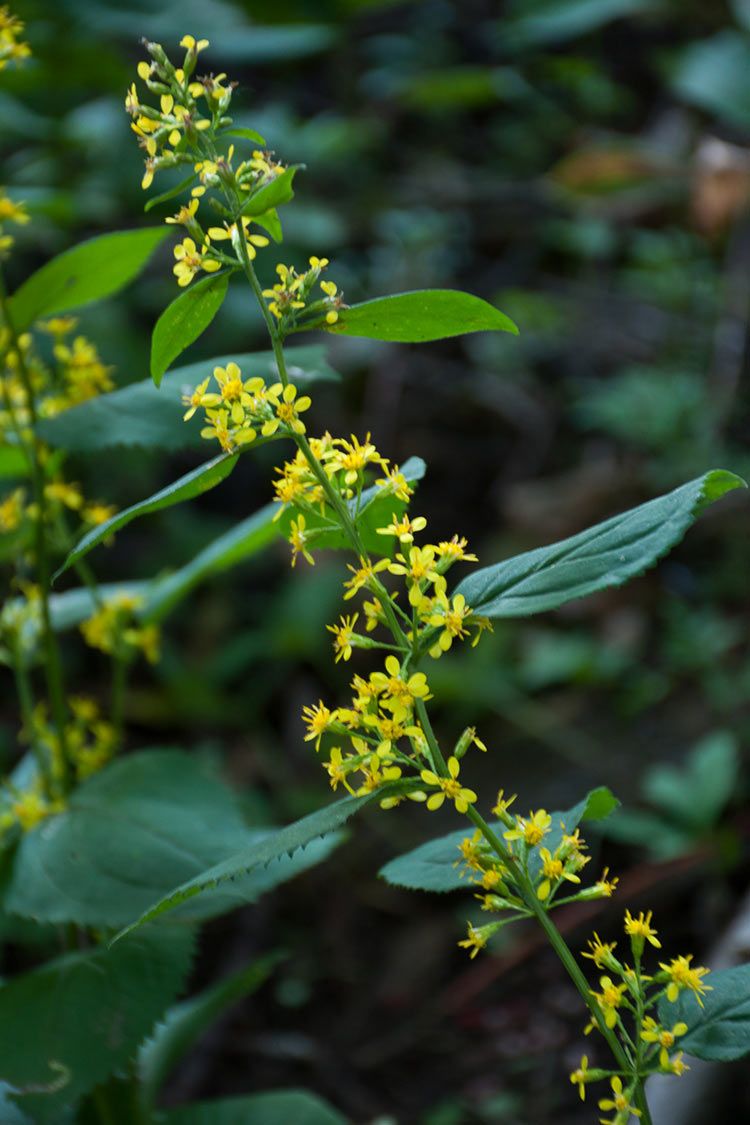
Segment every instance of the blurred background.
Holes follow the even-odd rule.
[[[211,39],[202,67],[237,79],[235,122],[260,130],[281,161],[307,164],[287,209],[281,260],[300,266],[311,254],[326,255],[348,301],[418,287],[462,287],[495,303],[517,321],[521,337],[482,334],[417,348],[331,338],[329,359],[342,381],[317,388],[310,426],[372,435],[386,457],[423,456],[429,467],[414,506],[429,519],[431,538],[465,533],[483,564],[561,538],[716,467],[750,474],[748,360],[750,285],[750,2],[681,0],[314,0],[164,0],[17,0],[35,58],[24,69],[4,71],[0,96],[2,180],[33,212],[11,266],[16,284],[45,259],[90,234],[152,222],[172,211],[171,203],[144,218],[140,157],[122,104],[146,35],[174,51],[184,32]],[[555,614],[496,625],[495,635],[431,669],[439,731],[450,745],[467,722],[475,724],[491,751],[470,764],[475,789],[519,791],[519,807],[566,808],[593,785],[610,784],[625,806],[591,843],[595,858],[621,876],[618,898],[560,919],[575,949],[595,930],[614,941],[623,910],[656,908],[664,945],[706,961],[742,910],[749,868],[746,755],[750,693],[748,500],[735,494],[709,512],[658,569],[622,589],[573,603]],[[287,956],[268,985],[216,1029],[172,1084],[172,1101],[296,1084],[317,1089],[355,1122],[437,1125],[573,1125],[594,1119],[566,1078],[584,1050],[595,1053],[569,985],[533,930],[516,926],[490,954],[471,962],[455,947],[475,906],[470,896],[413,896],[376,879],[381,864],[455,822],[414,808],[364,817],[332,860],[271,896],[207,927],[195,983],[204,984],[261,953],[283,948]],[[341,557],[291,571],[284,543],[200,589],[166,623],[162,664],[138,675],[127,706],[133,745],[183,745],[219,757],[257,823],[284,823],[329,799],[323,774],[302,737],[301,705],[344,698],[349,670],[332,664],[326,626],[339,612]],[[148,577],[181,565],[212,538],[269,500],[275,446],[247,459],[224,485],[198,502],[134,524],[91,560],[101,580]],[[168,246],[135,287],[80,318],[121,385],[147,377],[151,327],[175,292]],[[74,473],[97,497],[126,507],[201,460],[200,451],[167,456],[125,446],[115,456],[78,458]],[[266,347],[259,316],[239,283],[209,331],[185,360]],[[725,1070],[712,1117],[750,1120],[746,1066]],[[72,640],[69,665],[106,699],[103,668]],[[0,738],[10,755],[17,725],[10,699],[0,707]],[[259,269],[270,280],[276,259],[270,252]]]

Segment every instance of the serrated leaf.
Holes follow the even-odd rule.
[[[160,620],[199,583],[209,576],[219,573],[253,556],[278,537],[278,525],[273,522],[279,510],[278,505],[271,503],[238,524],[206,546],[187,564],[173,573],[151,583],[138,616],[145,621]]]
[[[170,232],[166,226],[111,233],[87,240],[57,256],[34,273],[16,292],[11,299],[11,310],[16,331],[24,331],[40,318],[69,311],[116,293],[139,274],[156,248]]]
[[[138,1055],[139,1098],[148,1115],[161,1088],[174,1067],[200,1037],[226,1010],[258,989],[267,979],[282,957],[275,952],[222,979],[207,989],[172,1008],[158,1025],[152,1037],[142,1045]]]
[[[373,299],[341,310],[337,322],[326,330],[338,334],[387,341],[407,343],[427,342],[485,330],[518,333],[518,329],[511,319],[492,305],[477,296],[454,290],[420,290]]]
[[[684,1021],[688,1027],[688,1033],[679,1039],[678,1046],[688,1054],[707,1061],[727,1062],[741,1058],[750,1053],[750,962],[737,967],[711,972],[704,981],[713,990],[702,995],[702,1008],[691,992],[684,990],[673,1004],[664,997],[659,1004],[659,1019],[666,1026],[671,1027],[677,1022]]]
[[[243,849],[230,858],[213,866],[178,886],[151,906],[131,925],[122,930],[114,940],[120,940],[130,932],[210,890],[223,887],[235,880],[254,872],[260,873],[272,861],[294,856],[299,849],[308,847],[313,841],[338,829],[353,815],[368,805],[387,796],[404,794],[414,787],[412,782],[396,782],[359,797],[348,796],[270,834],[266,839]]]
[[[412,889],[443,893],[469,887],[458,848],[464,839],[473,834],[474,828],[468,825],[459,830],[428,842],[407,853],[392,860],[380,870],[379,875],[391,884]],[[608,789],[602,788],[592,791],[571,810],[551,813],[552,825],[544,845],[554,851],[564,832],[571,833],[583,819],[601,819],[614,809],[618,803]],[[529,869],[536,875],[538,868],[538,856],[532,852],[529,861]],[[491,826],[501,837],[506,827],[501,821],[496,821]]]
[[[166,308],[157,321],[152,334],[150,367],[152,379],[157,387],[161,384],[163,375],[179,355],[203,333],[213,320],[220,308],[226,295],[230,276],[229,270],[204,278],[183,292]]]
[[[238,454],[222,454],[194,469],[150,497],[120,512],[109,520],[88,532],[71,551],[62,565],[53,576],[54,581],[70,567],[115,532],[135,519],[195,498],[218,485],[231,473],[237,462]]]
[[[290,201],[294,197],[293,182],[296,172],[304,166],[298,164],[289,166],[280,175],[251,195],[242,206],[240,214],[248,216],[259,216]]]
[[[173,928],[142,934],[116,948],[100,948],[90,952],[68,954],[14,979],[0,988],[0,1076],[18,1090],[30,1092],[14,1095],[14,1099],[37,1123],[58,1123],[66,1106],[74,1103],[128,1058],[181,988],[192,955],[193,935],[189,929]],[[31,1092],[48,1086],[50,1093]]]
[[[345,1125],[345,1119],[315,1095],[302,1090],[281,1090],[246,1096],[203,1102],[168,1111],[165,1118],[166,1125],[250,1125],[338,1125]]]
[[[579,597],[620,585],[651,567],[677,543],[703,508],[732,489],[746,486],[742,479],[729,472],[715,470],[665,495],[625,512],[563,541],[522,554],[472,573],[459,584],[454,593],[463,595],[476,614],[497,618],[523,616],[550,610]]]
[[[206,448],[206,442],[199,437],[200,420],[197,416],[188,423],[183,421],[185,410],[181,395],[187,390],[191,391],[217,367],[235,361],[246,375],[261,375],[271,382],[278,378],[273,352],[262,352],[219,356],[171,370],[158,389],[149,378],[94,398],[39,423],[37,430],[41,438],[49,444],[75,452],[93,452],[118,446],[136,446],[174,450],[193,447]],[[290,377],[300,386],[320,381],[335,380],[341,378],[327,363],[325,346],[316,345],[286,349]]]
[[[274,829],[247,829],[234,795],[201,760],[179,751],[149,750],[118,759],[73,791],[66,811],[46,821],[23,837],[15,858],[6,898],[7,911],[40,921],[111,927],[124,925],[177,885],[239,852],[264,847]],[[180,918],[193,920],[214,916],[254,899],[326,857],[341,837],[331,832],[295,857],[282,857],[213,894],[206,895],[180,912]]]
[[[190,188],[197,178],[197,173],[193,172],[171,188],[154,197],[150,198],[144,207],[144,211],[148,212],[160,204],[168,201]]]

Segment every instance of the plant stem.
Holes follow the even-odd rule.
[[[50,569],[45,532],[47,509],[44,482],[44,471],[39,454],[38,442],[34,432],[29,445],[32,485],[36,507],[35,522],[35,562],[41,602],[46,679],[51,708],[60,748],[58,771],[61,788],[65,793],[69,785],[69,767],[66,737],[67,710],[60,654],[52,624],[49,603]],[[24,388],[32,431],[37,425],[37,416],[33,385],[10,310],[3,274],[0,269],[0,310],[17,363],[19,375]]]

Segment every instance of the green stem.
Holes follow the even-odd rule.
[[[34,433],[29,444],[32,484],[36,506],[35,531],[35,558],[42,613],[45,673],[52,714],[60,746],[59,778],[63,792],[67,791],[69,784],[69,766],[66,735],[67,710],[60,654],[52,624],[49,603],[50,569],[45,532],[47,509],[44,482],[44,471],[40,460],[38,443]],[[32,431],[37,426],[36,405],[32,380],[24,359],[10,309],[2,271],[0,269],[0,310],[17,363],[19,375],[24,388]]]
[[[650,1114],[646,1098],[643,1080],[641,1076],[644,1065],[644,1042],[640,1036],[644,1014],[643,989],[641,979],[641,956],[634,957],[637,986],[636,993],[635,1060],[636,1081],[634,1096],[635,1105],[641,1112],[640,1125],[652,1125]]]

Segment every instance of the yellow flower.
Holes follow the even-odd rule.
[[[336,790],[339,784],[343,784],[348,791],[353,794],[353,790],[347,780],[347,763],[349,760],[342,757],[342,752],[340,747],[335,747],[331,750],[329,762],[323,764],[329,776],[332,789]]]
[[[575,883],[580,883],[580,878],[572,872],[566,868],[565,862],[557,854],[553,856],[547,848],[540,848],[539,854],[542,861],[543,878],[537,889],[537,896],[542,902],[548,898],[553,887],[562,879]]]
[[[396,555],[396,562],[389,564],[389,572],[395,575],[403,575],[410,587],[409,596],[410,605],[417,606],[421,600],[421,587],[424,582],[434,582],[440,578],[439,574],[435,566],[435,552],[433,546],[427,545],[421,548],[412,546],[409,551],[408,558],[400,553]]]
[[[310,565],[314,565],[314,560],[307,547],[307,543],[310,538],[310,532],[306,531],[306,521],[304,516],[300,515],[296,520],[292,520],[290,527],[289,541],[292,547],[292,555],[291,566],[295,566],[298,555],[302,554],[306,560]]]
[[[360,567],[356,568],[347,563],[347,567],[352,573],[353,577],[344,583],[344,588],[348,591],[344,596],[344,600],[349,600],[362,588],[370,585],[376,573],[388,567],[388,559],[381,559],[374,565],[364,559],[360,559]]]
[[[430,698],[426,675],[420,671],[404,677],[400,663],[395,655],[388,655],[385,660],[385,672],[375,672],[371,674],[370,681],[377,691],[386,694],[392,699],[407,707],[411,708],[414,700],[419,699],[425,700]]]
[[[308,732],[304,737],[305,742],[315,740],[316,753],[320,748],[320,743],[323,735],[338,718],[338,710],[331,711],[320,701],[316,705],[304,707],[302,713],[303,719],[308,728]]]
[[[440,777],[431,770],[421,770],[421,778],[429,786],[438,787],[440,791],[431,795],[427,801],[427,808],[432,811],[441,807],[446,798],[453,800],[457,811],[465,814],[469,806],[477,801],[477,795],[473,790],[462,787],[459,781],[460,763],[455,757],[449,757],[447,764],[449,777]]]
[[[642,1112],[629,1103],[631,1091],[623,1092],[623,1084],[620,1076],[614,1076],[610,1082],[613,1093],[612,1097],[599,1100],[598,1105],[601,1110],[612,1110],[616,1112],[615,1125],[620,1125],[629,1121],[629,1115],[640,1117]]]
[[[198,385],[192,393],[182,395],[182,403],[189,408],[184,415],[184,421],[191,419],[199,408],[204,405],[205,394],[211,377],[208,377]]]
[[[528,847],[536,847],[549,831],[551,826],[551,817],[544,808],[535,812],[531,811],[528,817],[515,816],[516,827],[505,832],[504,837],[509,840],[523,840]]]
[[[25,493],[24,489],[18,488],[9,494],[0,504],[0,533],[9,533],[16,530],[19,526],[23,517]]]
[[[588,1067],[588,1058],[585,1054],[581,1059],[580,1067],[575,1071],[570,1074],[570,1079],[571,1083],[578,1086],[579,1094],[581,1101],[585,1100],[585,1083],[589,1080],[587,1075]]]
[[[48,483],[45,487],[45,495],[47,499],[61,504],[74,511],[79,511],[82,507],[84,502],[82,494],[79,487],[74,484],[61,481]]]
[[[117,513],[117,506],[97,502],[93,502],[85,506],[83,513],[83,517],[85,521],[93,526],[99,526],[105,523],[109,520]]]
[[[412,520],[406,513],[400,518],[393,512],[391,522],[387,527],[375,529],[379,535],[391,535],[397,537],[402,544],[409,544],[413,542],[414,534],[426,528],[427,520],[423,517],[417,517]]]
[[[283,390],[280,401],[275,404],[276,417],[265,422],[262,427],[261,432],[264,437],[273,436],[282,424],[298,434],[305,434],[305,425],[297,416],[311,407],[311,400],[309,396],[302,396],[298,399],[297,387],[289,383]]]
[[[174,216],[170,216],[165,219],[165,223],[170,224],[183,225],[187,226],[195,217],[199,204],[199,198],[193,197],[188,204],[183,205],[180,209]]]
[[[582,956],[592,960],[598,969],[607,968],[615,969],[619,964],[613,956],[613,952],[616,947],[617,942],[607,943],[602,942],[597,933],[594,933],[594,939],[588,941],[589,952],[583,952]]]
[[[329,475],[339,472],[344,472],[344,484],[350,487],[356,484],[366,467],[372,464],[378,464],[384,467],[388,463],[381,456],[377,449],[372,443],[368,432],[362,444],[355,435],[351,434],[351,440],[340,438],[334,439],[333,443],[337,448],[333,451],[326,464],[326,468]]]
[[[709,969],[701,966],[691,967],[692,955],[674,957],[669,963],[659,963],[660,968],[669,980],[667,991],[668,1001],[675,1002],[680,992],[684,990],[691,990],[702,1007],[702,995],[706,992],[712,990],[710,986],[704,984],[702,978],[709,973]]]
[[[613,1029],[618,1020],[617,1012],[623,1001],[623,995],[628,987],[625,983],[616,985],[609,976],[601,976],[600,981],[601,992],[590,991],[600,1006],[607,1028]]]
[[[628,909],[625,915],[625,933],[630,936],[635,956],[640,956],[643,950],[645,939],[656,948],[661,948],[661,944],[657,937],[657,931],[651,926],[652,910],[645,914],[641,911],[637,918],[633,917]]]
[[[173,250],[176,261],[173,271],[180,287],[186,287],[201,269],[210,273],[220,270],[220,263],[213,259],[206,257],[209,246],[205,245],[198,252],[195,242],[192,238],[187,237]]]
[[[681,1021],[673,1025],[671,1030],[661,1026],[652,1017],[646,1016],[642,1022],[641,1039],[646,1042],[658,1044],[660,1048],[659,1059],[660,1066],[664,1069],[668,1068],[670,1063],[669,1053],[674,1046],[677,1038],[686,1034],[688,1030],[688,1025]]]
[[[451,564],[457,561],[469,561],[478,562],[477,556],[471,553],[464,551],[468,544],[465,538],[455,535],[448,541],[442,541],[437,545],[436,552],[439,557],[447,560]]]
[[[28,790],[18,794],[12,805],[11,810],[24,833],[30,831],[55,811],[59,811],[49,804],[41,794],[34,790]]]
[[[593,888],[603,897],[612,897],[619,881],[619,877],[615,877],[611,879],[608,878],[609,872],[609,867],[603,869],[602,875]]]
[[[336,662],[342,659],[346,661],[351,659],[355,626],[360,614],[356,614],[349,616],[340,615],[340,624],[327,626],[328,631],[334,633],[334,650],[336,654],[335,658]]]
[[[465,623],[472,613],[462,594],[456,594],[451,604],[448,598],[438,596],[436,611],[427,618],[429,625],[441,629],[437,642],[430,650],[430,655],[437,656],[451,648],[454,639],[462,639],[468,632]]]
[[[252,220],[248,217],[242,217],[241,222],[249,259],[254,260],[257,254],[256,246],[262,248],[269,245],[269,239],[261,234],[248,234],[248,228]],[[231,240],[232,244],[236,246],[239,236],[238,228],[236,223],[230,224],[225,223],[223,227],[211,227],[208,231],[208,237],[213,241]]]
[[[407,503],[413,494],[414,490],[396,465],[391,468],[384,466],[385,476],[382,478],[377,478],[375,482],[383,493],[391,493],[397,498]]]
[[[12,222],[22,225],[28,223],[30,218],[25,208],[25,204],[13,202],[0,188],[0,224],[6,222]]]
[[[204,39],[197,40],[191,35],[184,35],[179,45],[196,54],[197,54],[205,49],[209,46],[209,40],[204,38]]]
[[[470,958],[474,959],[481,949],[485,948],[489,935],[486,927],[477,928],[468,922],[468,934],[467,938],[458,942],[458,946],[467,948],[470,952]]]

